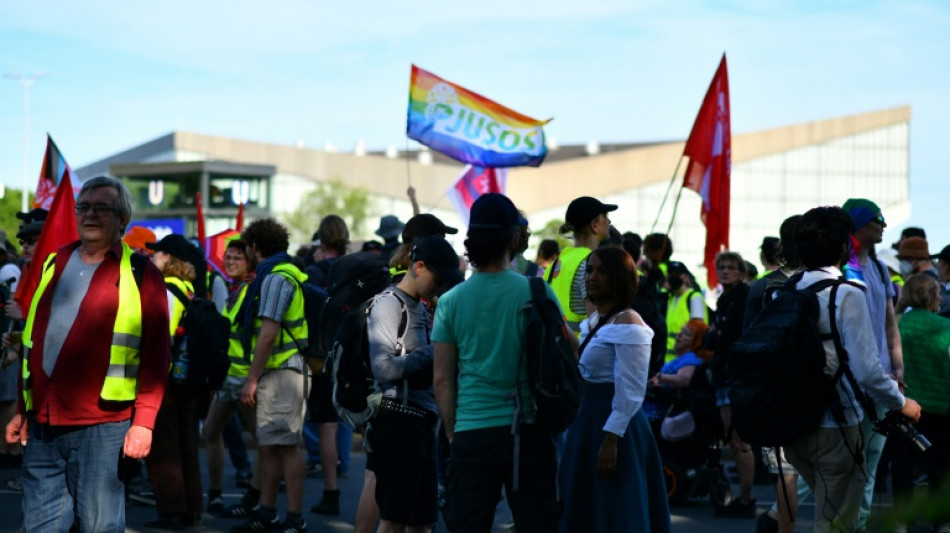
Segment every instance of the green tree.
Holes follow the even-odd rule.
[[[15,248],[19,249],[16,236],[21,221],[15,216],[21,209],[22,190],[7,188],[4,195],[0,200],[0,228],[6,231],[7,239],[14,244]],[[28,196],[28,201],[32,206],[33,195],[32,193]]]
[[[335,178],[331,181],[318,183],[313,190],[304,195],[296,209],[284,217],[284,221],[298,240],[307,241],[317,229],[322,218],[327,215],[335,214],[343,218],[349,228],[352,239],[363,237],[367,220],[372,216],[371,201],[368,190],[363,187],[352,187],[345,185],[341,179]]]

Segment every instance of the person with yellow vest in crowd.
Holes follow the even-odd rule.
[[[166,299],[169,311],[169,336],[172,342],[172,365],[169,372],[169,382],[156,420],[152,451],[145,461],[154,494],[158,518],[144,523],[147,528],[171,529],[201,525],[202,491],[198,451],[199,435],[198,394],[184,384],[187,361],[186,338],[182,323],[188,303],[194,296],[193,282],[196,276],[195,262],[199,251],[181,235],[171,233],[155,243],[146,243],[146,248],[153,251],[151,261],[163,273],[166,289]]]
[[[132,216],[132,196],[119,180],[103,176],[84,181],[75,206],[79,240],[63,247],[45,260],[42,276],[30,305],[22,340],[25,349],[18,414],[6,425],[6,440],[23,444],[22,509],[25,532],[60,531],[77,517],[80,531],[125,532],[125,490],[119,475],[120,458],[146,458],[152,447],[152,431],[164,392],[169,365],[170,341],[165,289],[159,270],[120,241]]]
[[[249,287],[237,316],[241,321],[245,353],[251,356],[247,379],[241,391],[241,402],[254,408],[261,484],[260,504],[247,522],[231,528],[232,533],[254,532],[279,528],[285,533],[306,532],[306,524],[302,516],[305,461],[300,446],[308,391],[304,384],[310,379],[307,365],[301,352],[308,344],[308,329],[302,285],[308,277],[293,264],[289,253],[289,233],[285,227],[272,218],[258,219],[244,229],[242,237],[246,244],[248,256],[257,263],[255,279]],[[287,519],[279,523],[276,506],[281,478],[286,482]]]
[[[240,239],[234,239],[227,244],[223,259],[225,272],[232,280],[228,298],[222,314],[231,321],[231,330],[229,348],[230,365],[226,379],[211,405],[203,427],[208,449],[208,469],[209,473],[208,510],[214,513],[225,512],[221,495],[225,458],[225,450],[222,435],[225,427],[236,411],[253,432],[255,426],[254,409],[240,402],[240,393],[246,380],[250,366],[243,347],[240,328],[241,320],[238,315],[250,284],[255,278],[253,267],[247,254],[246,243]],[[255,502],[259,497],[260,484],[259,461],[255,463],[254,475],[250,481],[249,494]],[[238,504],[229,510],[242,517],[245,507]]]
[[[677,354],[674,348],[676,339],[683,327],[691,319],[699,319],[708,323],[708,319],[705,301],[702,293],[692,286],[692,277],[688,269],[683,263],[676,261],[669,261],[667,268],[667,277],[665,286],[668,294],[668,301],[666,318],[667,330],[667,353],[664,361],[668,363],[677,358]]]
[[[569,205],[565,217],[566,222],[559,229],[560,235],[573,235],[573,245],[564,248],[555,262],[547,267],[544,276],[557,297],[569,328],[577,334],[580,330],[580,324],[589,314],[588,306],[593,306],[587,298],[585,283],[586,260],[591,251],[609,236],[610,221],[606,214],[617,209],[617,205],[605,204],[594,198],[585,196],[574,199]]]

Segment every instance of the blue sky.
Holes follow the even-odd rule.
[[[372,149],[404,145],[409,66],[412,62],[536,118],[556,117],[545,130],[562,144],[685,139],[722,51],[728,53],[733,132],[743,132],[907,104],[913,107],[911,127],[911,221],[928,229],[932,251],[950,242],[950,230],[939,215],[947,202],[945,125],[950,123],[950,4],[936,1],[766,2],[573,1],[521,2],[362,2],[272,1],[13,2],[0,2],[0,72],[49,73],[31,88],[30,177],[38,174],[46,132],[50,132],[74,168],[177,129],[270,142],[321,147],[327,142],[350,151],[361,138]],[[23,178],[23,89],[16,81],[0,79],[0,182],[19,189]],[[884,236],[890,243],[899,226]]]

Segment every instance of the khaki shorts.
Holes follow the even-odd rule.
[[[222,403],[235,402],[239,402],[241,391],[245,384],[247,378],[246,376],[240,377],[228,375],[216,395],[216,400]]]
[[[306,405],[304,390],[304,376],[298,371],[286,368],[268,371],[261,377],[256,394],[256,434],[259,446],[298,445],[301,441]]]

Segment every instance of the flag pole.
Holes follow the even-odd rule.
[[[685,187],[680,187],[673,205],[672,213],[670,221],[667,228],[666,233],[667,238],[665,242],[664,241],[664,246],[671,241],[670,236],[669,236],[674,222],[682,192]]]
[[[656,217],[651,227],[650,234],[654,233],[655,229],[672,187],[676,180],[677,175],[682,162],[685,157],[684,153],[679,159],[669,183],[668,187],[659,207]],[[679,195],[678,193],[676,201],[678,203],[679,199]],[[675,204],[674,206],[673,216],[675,217]],[[670,223],[672,226],[672,218]]]

